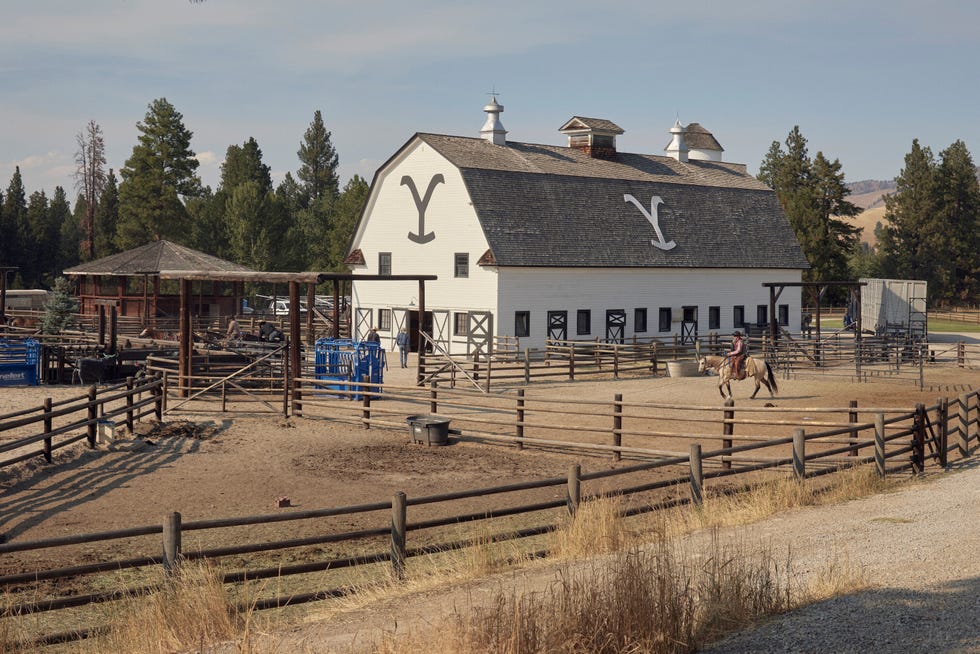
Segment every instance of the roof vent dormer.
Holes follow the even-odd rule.
[[[498,115],[504,111],[504,107],[497,102],[495,95],[493,95],[490,103],[486,105],[483,109],[488,115],[485,123],[480,132],[482,138],[496,145],[506,145],[506,131],[501,123]]]
[[[681,162],[687,162],[689,157],[689,149],[685,141],[686,128],[681,125],[678,118],[670,131],[672,135],[672,140],[665,149],[667,155]]]
[[[690,123],[686,128],[685,141],[689,149],[689,158],[693,160],[718,161],[722,161],[722,154],[724,150],[712,134],[698,123]]]
[[[613,159],[616,155],[616,136],[625,133],[622,129],[610,120],[574,116],[558,130],[568,136],[568,147],[580,150],[592,158]]]

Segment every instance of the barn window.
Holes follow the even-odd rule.
[[[530,334],[530,311],[517,311],[515,314],[515,337],[528,337]]]
[[[577,335],[591,335],[591,310],[577,310]]]
[[[377,326],[379,331],[391,331],[391,309],[380,308],[382,309],[378,309],[377,318]]]
[[[659,310],[659,323],[658,327],[660,332],[668,332],[671,330],[672,314],[672,309],[668,307],[661,307]]]
[[[720,306],[709,306],[708,311],[708,330],[715,330],[720,329]]]
[[[454,277],[459,278],[468,278],[468,253],[455,253],[454,258]]]
[[[464,312],[456,312],[454,315],[454,335],[459,336],[464,336],[468,335],[468,313]]]
[[[779,304],[778,307],[778,325],[789,326],[789,304]]]
[[[647,331],[647,308],[636,308],[634,311],[634,331],[638,333],[645,332]]]
[[[392,274],[391,267],[391,252],[379,252],[378,267],[378,274],[382,276],[389,276]]]
[[[756,324],[759,326],[765,326],[768,322],[768,309],[767,305],[757,305],[757,309]]]
[[[736,305],[733,309],[733,328],[738,329],[744,328],[745,320],[744,305]]]

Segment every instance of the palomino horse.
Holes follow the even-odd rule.
[[[764,360],[746,356],[743,364],[746,377],[752,377],[755,381],[755,389],[750,399],[754,399],[760,388],[760,384],[765,384],[772,398],[778,390],[778,386],[770,365]],[[732,398],[730,383],[731,379],[736,379],[733,374],[731,361],[728,357],[712,355],[701,357],[699,354],[699,372],[704,372],[709,369],[714,369],[719,375],[719,391],[722,397],[726,397],[723,388],[727,390],[728,394],[727,398]]]

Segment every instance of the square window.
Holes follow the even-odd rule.
[[[778,307],[778,325],[789,326],[789,304],[779,304]]]
[[[468,253],[455,253],[454,258],[454,277],[459,278],[468,278]]]
[[[745,321],[744,306],[740,305],[733,306],[733,329],[743,329],[745,325]]]
[[[530,334],[530,311],[517,311],[515,314],[515,337],[528,337]]]
[[[456,312],[454,315],[454,335],[459,336],[464,336],[468,335],[468,313],[464,312]]]
[[[759,326],[765,326],[768,322],[768,305],[757,305],[757,311],[756,324]]]
[[[663,309],[663,307],[659,309],[659,332],[667,332],[671,331],[672,313],[672,309],[668,307]]]
[[[708,326],[709,330],[715,330],[720,329],[720,306],[709,306],[709,324]]]
[[[391,328],[391,309],[378,309],[377,318],[377,326],[379,331],[383,331],[390,332]]]
[[[577,335],[587,335],[591,334],[591,310],[577,310]]]
[[[391,252],[379,252],[378,267],[378,274],[382,276],[389,276],[392,274],[391,265]]]
[[[634,331],[638,333],[647,332],[647,308],[636,308],[634,311]]]

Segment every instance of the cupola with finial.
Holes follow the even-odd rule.
[[[678,118],[673,127],[669,130],[672,136],[671,141],[665,149],[667,155],[681,162],[688,162],[689,149],[685,141],[686,128],[681,124]]]
[[[480,132],[482,138],[496,145],[506,145],[506,132],[499,119],[499,114],[504,111],[504,106],[498,103],[495,94],[492,94],[491,102],[482,109],[487,113],[487,119]]]

